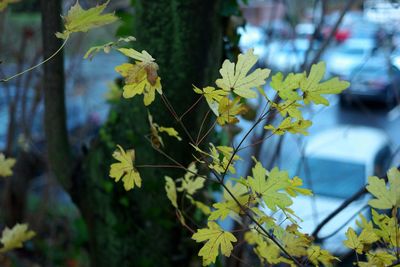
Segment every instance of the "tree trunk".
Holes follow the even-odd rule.
[[[100,138],[93,143],[83,164],[84,177],[76,188],[78,197],[77,202],[87,223],[89,230],[92,266],[100,267],[125,266],[188,266],[194,254],[193,241],[189,240],[189,232],[178,225],[173,207],[169,203],[164,190],[164,174],[177,178],[184,173],[175,170],[152,168],[143,168],[139,170],[143,180],[142,188],[127,192],[123,190],[122,183],[116,183],[108,177],[109,166],[114,161],[110,156],[118,143],[125,148],[134,148],[136,152],[136,164],[172,164],[168,160],[153,149],[145,137],[150,131],[142,96],[132,99],[122,99],[112,107],[109,119],[100,132]],[[160,68],[159,73],[164,92],[179,116],[194,103],[199,96],[193,93],[192,84],[202,87],[214,83],[222,58],[222,25],[218,13],[219,1],[211,0],[170,0],[148,1],[138,1],[135,11],[136,39],[135,48],[144,49],[154,57]],[[156,100],[150,109],[155,121],[163,126],[174,127],[179,131],[184,141],[178,142],[169,137],[164,138],[165,151],[179,162],[187,165],[192,159],[192,151],[189,145],[189,139],[164,105],[158,94]],[[197,109],[182,120],[191,134],[197,133],[201,119],[195,115],[201,112]]]

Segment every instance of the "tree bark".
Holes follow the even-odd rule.
[[[71,185],[70,180],[72,165],[70,150],[68,139],[66,123],[65,95],[64,88],[64,62],[63,53],[61,52],[43,66],[44,70],[43,80],[44,100],[45,112],[44,117],[47,148],[47,156],[50,169],[64,187],[65,189],[69,189]],[[49,57],[62,45],[62,41],[55,36],[55,32],[61,32],[61,0],[41,0],[42,32],[43,54],[45,59]]]
[[[100,132],[100,136],[91,146],[83,164],[84,179],[79,179],[80,185],[75,189],[79,191],[79,205],[89,230],[92,266],[187,266],[197,252],[187,230],[181,228],[176,218],[174,210],[166,196],[164,175],[176,178],[183,175],[182,171],[154,168],[139,168],[143,181],[142,188],[127,192],[123,190],[122,183],[116,183],[108,177],[109,166],[114,161],[110,156],[118,143],[125,148],[134,148],[136,152],[136,164],[172,164],[168,160],[153,149],[145,137],[150,132],[146,109],[143,104],[142,96],[138,96],[133,99],[122,99],[113,106],[108,120]],[[160,0],[158,1],[138,1],[135,11],[135,37],[139,40],[133,44],[137,50],[145,49],[154,57],[159,65],[159,72],[164,94],[170,101],[179,116],[200,97],[192,92],[192,83],[199,87],[211,84],[215,81],[222,58],[222,25],[218,12],[220,1],[210,0]],[[165,136],[165,151],[180,163],[187,165],[193,160],[189,139],[165,106],[158,94],[155,103],[151,105],[150,109],[155,121],[162,126],[175,127],[183,138],[182,143]],[[192,135],[196,134],[202,118],[198,115],[201,110],[197,109],[182,120]]]

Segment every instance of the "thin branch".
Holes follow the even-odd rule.
[[[68,40],[68,38],[66,38],[60,47],[51,55],[48,58],[41,62],[21,72],[14,74],[14,75],[4,79],[1,79],[0,82],[7,82],[13,79],[37,68],[49,61],[57,55],[58,55],[58,53],[62,51]]]

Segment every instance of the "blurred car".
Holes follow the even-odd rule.
[[[355,126],[338,126],[322,132],[310,138],[305,147],[304,156],[298,167],[297,175],[303,179],[305,186],[313,191],[314,197],[299,196],[294,199],[294,203],[291,207],[294,211],[303,221],[300,226],[304,232],[311,233],[324,218],[365,185],[369,176],[374,175],[383,176],[388,168],[391,151],[387,135],[379,129]],[[318,236],[324,240],[323,247],[338,255],[348,252],[342,243],[345,238],[345,231],[350,226],[357,230],[355,222],[356,216],[360,211],[369,218],[369,211],[365,207],[369,196],[364,196],[347,207],[322,228]]]
[[[369,60],[353,69],[349,77],[341,77],[351,82],[351,86],[340,95],[340,104],[345,105],[358,100],[383,103],[388,106],[392,106],[397,102],[396,98],[400,93],[400,71],[397,67],[381,57]]]
[[[350,38],[345,42],[337,47],[332,49],[327,55],[325,59],[329,64],[329,70],[332,75],[336,76],[349,77],[352,70],[357,66],[364,62],[371,54],[375,45],[375,40],[368,38]]]
[[[303,38],[299,38],[297,39],[282,41],[274,43],[269,46],[270,51],[265,59],[266,65],[276,71],[286,72],[299,71],[305,60],[306,53],[310,46],[310,40]],[[315,43],[312,50],[310,52],[308,59],[311,60],[318,49],[319,45]]]

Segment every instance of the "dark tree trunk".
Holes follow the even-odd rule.
[[[126,192],[121,183],[115,183],[108,175],[110,165],[113,161],[111,155],[117,144],[136,150],[137,164],[154,164],[171,163],[152,148],[145,138],[149,131],[146,109],[143,105],[142,97],[128,100],[122,99],[112,107],[108,121],[101,129],[99,137],[91,145],[82,162],[82,167],[79,172],[73,172],[65,122],[64,83],[62,54],[45,64],[45,77],[44,82],[46,115],[45,119],[49,161],[51,169],[76,202],[88,226],[92,266],[100,267],[127,266],[187,266],[195,253],[188,233],[179,226],[164,190],[164,175],[179,176],[182,172],[160,169],[140,169],[143,181],[142,188]],[[218,67],[222,60],[222,26],[219,14],[219,1],[211,0],[161,0],[157,1],[138,1],[135,14],[136,36],[138,40],[135,45],[150,52],[159,64],[164,94],[168,97],[178,114],[181,114],[199,97],[192,92],[192,83],[198,86],[211,85],[217,76]],[[150,108],[155,120],[161,125],[175,127],[185,139],[181,143],[165,137],[165,150],[178,161],[186,165],[191,161],[191,150],[188,144],[189,140],[170,114],[159,97]],[[54,36],[55,31],[60,31],[60,1],[50,1],[42,0],[43,38],[45,57],[53,53],[61,44]],[[183,120],[192,135],[197,132],[200,120],[197,109]]]
[[[67,190],[70,186],[71,164],[71,159],[70,150],[67,133],[66,120],[64,82],[64,66],[63,53],[61,52],[44,65],[44,73],[43,84],[45,112],[44,121],[46,137],[47,147],[48,162],[51,170],[61,183]],[[56,38],[55,33],[61,31],[61,0],[41,0],[42,28],[43,55],[45,59],[49,57],[62,45],[62,40]]]
[[[189,240],[190,233],[178,225],[174,210],[166,197],[164,186],[164,176],[168,175],[177,178],[183,173],[166,169],[140,169],[143,182],[142,188],[125,192],[121,183],[115,183],[108,177],[109,165],[113,162],[111,155],[117,144],[136,150],[136,164],[172,164],[167,159],[152,149],[145,137],[149,132],[146,109],[143,105],[143,100],[140,96],[129,100],[123,99],[112,107],[110,118],[101,131],[100,137],[89,149],[89,153],[83,164],[84,184],[77,187],[81,190],[79,204],[89,228],[92,266],[187,266],[197,251],[193,246],[193,241]],[[199,86],[210,85],[216,79],[222,56],[222,27],[218,13],[219,1],[211,0],[185,0],[179,1],[162,0],[158,1],[138,1],[135,15],[136,37],[138,41],[133,44],[138,50],[145,49],[154,57],[159,65],[163,91],[180,116],[199,96],[193,93],[192,84]],[[158,95],[150,109],[155,121],[164,126],[173,126],[179,131],[184,140],[180,143],[165,136],[165,150],[178,161],[186,165],[192,160],[190,142],[183,130],[165,107]],[[183,120],[192,135],[197,133],[201,119],[198,107]]]

